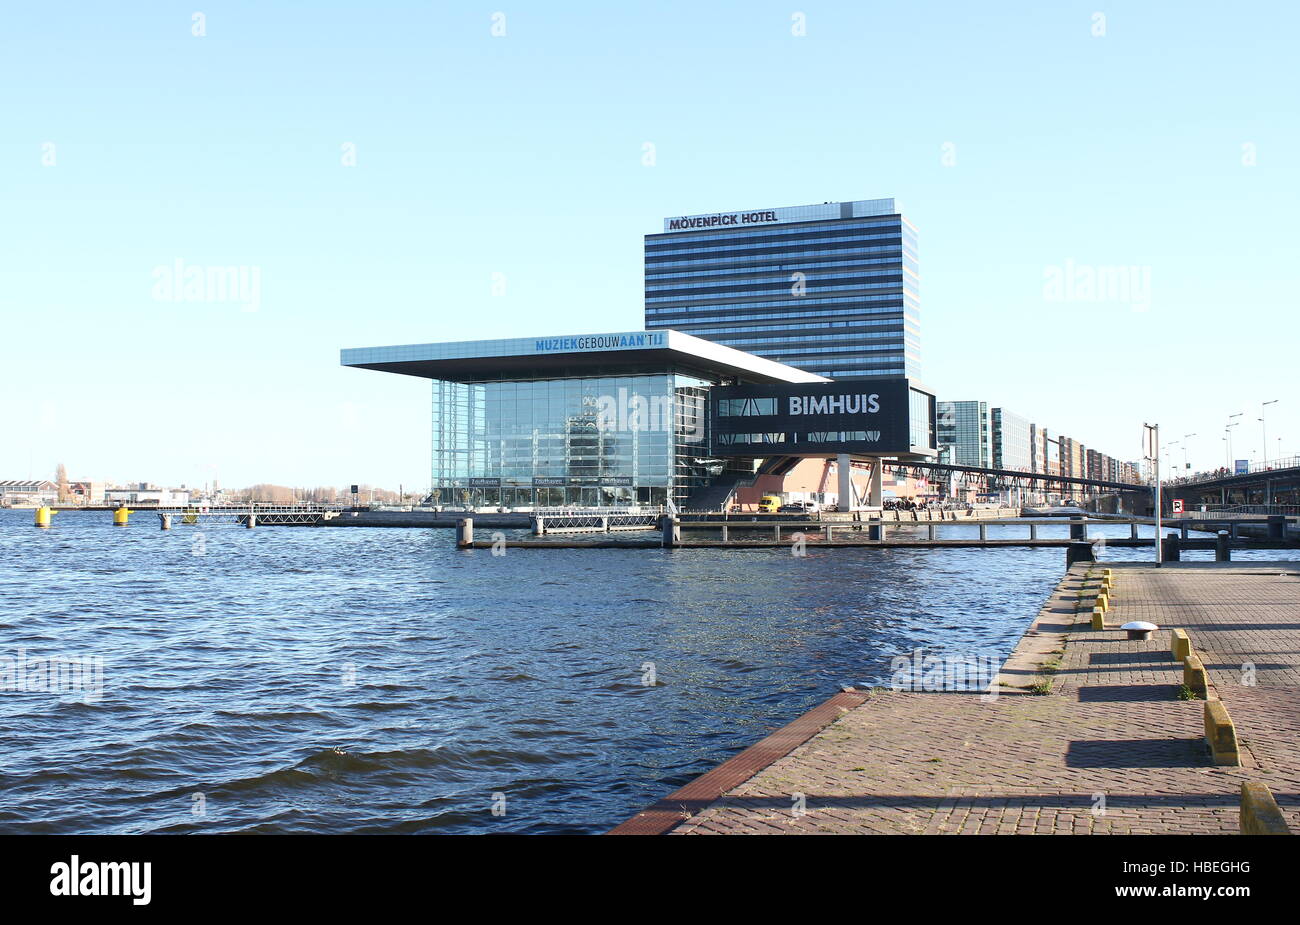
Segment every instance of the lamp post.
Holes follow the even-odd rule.
[[[1144,424],[1144,432],[1147,456],[1152,465],[1155,525],[1154,543],[1155,561],[1158,567],[1162,564],[1162,494],[1159,469],[1159,425]]]
[[[1190,466],[1188,454],[1188,442],[1189,438],[1197,436],[1196,432],[1184,435],[1183,440],[1185,470],[1190,469]]]
[[[1261,403],[1261,414],[1260,420],[1263,440],[1263,447],[1262,451],[1263,457],[1263,467],[1267,469],[1267,448],[1266,425],[1265,419],[1267,406],[1271,404],[1277,403],[1278,400],[1272,400]]]
[[[1226,467],[1231,474],[1234,468],[1232,456],[1232,447],[1231,428],[1240,425],[1239,421],[1234,422],[1232,419],[1241,417],[1245,413],[1238,413],[1229,416],[1228,421],[1225,427],[1225,431],[1227,442],[1227,446],[1228,458]]]

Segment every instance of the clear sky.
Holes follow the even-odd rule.
[[[62,460],[72,477],[161,483],[428,484],[429,388],[424,380],[338,367],[339,347],[634,329],[642,327],[642,238],[667,215],[895,196],[920,234],[923,378],[942,398],[988,400],[1120,458],[1137,458],[1142,422],[1160,422],[1165,443],[1189,434],[1193,467],[1222,466],[1227,415],[1239,412],[1233,455],[1259,457],[1261,402],[1268,401],[1268,453],[1300,454],[1297,281],[1300,133],[1296,3],[1024,2],[463,3],[51,2],[7,5],[0,29],[0,293],[4,346],[0,478],[51,477]],[[185,267],[244,267],[246,286],[230,292],[167,290],[179,259]],[[1106,270],[1108,288],[1088,288],[1088,275]]]

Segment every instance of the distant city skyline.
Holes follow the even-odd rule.
[[[193,20],[190,12],[156,8],[12,9],[0,84],[10,88],[0,149],[6,359],[0,391],[0,479],[52,479],[60,461],[73,479],[166,484],[428,485],[429,383],[339,367],[339,347],[637,329],[644,319],[643,239],[668,216],[894,195],[920,232],[923,381],[940,399],[985,401],[1126,460],[1141,459],[1141,424],[1159,422],[1167,461],[1205,471],[1244,459],[1300,454],[1300,404],[1284,351],[1300,340],[1293,267],[1300,235],[1291,218],[1300,195],[1291,47],[1300,11],[1280,2],[1225,13],[1220,6],[1119,4],[1104,12],[1021,2],[994,8],[923,2],[900,8],[827,3],[795,14],[772,3],[714,9],[688,5],[442,10],[415,3],[319,4],[304,12],[236,1]]]

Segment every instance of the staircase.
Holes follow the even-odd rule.
[[[787,473],[802,461],[802,457],[777,456],[765,458],[763,462],[752,476],[740,474],[724,474],[714,478],[709,484],[694,488],[683,502],[683,510],[700,511],[723,511],[740,485],[752,485],[758,476],[767,475],[781,476]]]
[[[747,478],[742,475],[728,475],[724,474],[713,479],[709,484],[693,488],[682,504],[682,509],[689,511],[719,511],[724,509],[740,484],[751,482],[753,478]]]

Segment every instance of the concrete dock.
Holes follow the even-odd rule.
[[[847,690],[616,828],[613,834],[1234,834],[1241,830],[1242,783],[1266,784],[1293,832],[1300,832],[1300,562],[1238,563],[1113,563],[1107,629],[1091,628],[1097,583],[1086,581],[1087,565],[1072,566],[1001,670],[991,693]],[[1208,698],[1232,716],[1242,765],[1216,765],[1206,741],[1207,700],[1184,700],[1185,663],[1171,654],[1172,632],[1184,630],[1208,674]],[[1135,619],[1159,625],[1149,640],[1130,640],[1118,626]]]

